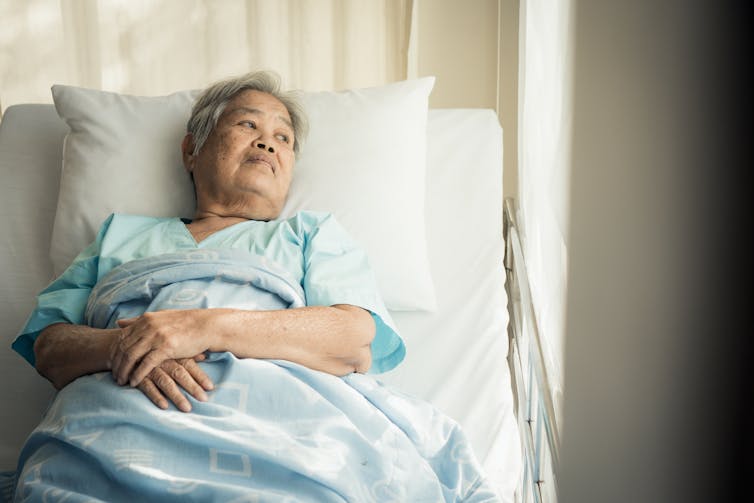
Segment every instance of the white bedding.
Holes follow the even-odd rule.
[[[385,376],[384,380],[431,401],[462,424],[487,472],[495,481],[501,495],[513,501],[512,495],[518,481],[521,456],[506,356],[508,348],[506,330],[508,319],[504,281],[502,226],[502,133],[496,115],[490,110],[451,109],[430,111],[428,125],[427,190],[426,211],[429,257],[437,293],[438,309],[436,313],[392,313],[406,341],[408,350],[405,364]]]
[[[430,110],[428,125],[427,188],[426,211],[429,253],[439,308],[436,312],[396,312],[392,313],[409,349],[406,360],[398,369],[382,376],[383,380],[419,397],[427,399],[456,419],[465,429],[481,460],[505,501],[512,501],[520,470],[520,451],[507,363],[506,302],[504,287],[502,225],[502,131],[492,110]],[[53,277],[48,251],[57,198],[62,140],[67,128],[50,105],[24,105],[7,109],[0,125],[0,234],[1,295],[0,396],[0,470],[13,470],[19,450],[53,393],[51,386],[10,349],[10,344],[32,307],[35,294]]]

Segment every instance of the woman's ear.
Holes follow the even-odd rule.
[[[184,166],[186,170],[190,173],[193,171],[195,155],[194,154],[194,146],[193,136],[191,133],[187,133],[184,137],[181,145],[182,151],[182,157]]]

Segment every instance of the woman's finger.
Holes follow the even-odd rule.
[[[132,324],[139,318],[137,317],[133,317],[131,318],[125,318],[117,320],[117,323],[120,328],[123,328]]]
[[[119,349],[121,342],[126,335],[126,334],[122,329],[117,340],[111,347],[110,350],[110,356],[111,372],[113,377],[119,385],[125,384],[119,380],[119,373],[122,362],[124,355]]]
[[[193,397],[200,401],[207,401],[207,396],[201,385],[196,381],[192,375],[184,365],[184,361],[168,360],[160,367],[169,374],[172,379]],[[187,360],[192,362],[194,360]]]
[[[191,411],[191,405],[187,398],[184,396],[173,377],[161,368],[157,368],[150,374],[150,378],[163,394],[180,410],[184,412],[188,412]],[[174,365],[181,367],[177,363]]]
[[[141,337],[131,329],[123,328],[117,342],[111,347],[111,368],[113,376],[120,385],[124,385],[128,380],[130,374],[136,364],[150,349],[150,345],[149,341]]]
[[[212,381],[209,377],[199,365],[197,365],[196,361],[192,359],[186,359],[181,361],[181,363],[185,369],[190,375],[193,381],[199,384],[203,389],[208,391],[213,389],[214,385]]]
[[[164,362],[171,358],[157,348],[149,351],[141,357],[142,353],[140,346],[135,351],[132,349],[125,358],[119,375],[123,375],[124,379],[129,381],[131,386],[135,387],[155,369],[159,367]]]
[[[152,381],[151,379],[144,379],[137,389],[141,390],[157,407],[164,410],[168,408],[168,402],[166,399]]]

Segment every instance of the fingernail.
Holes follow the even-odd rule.
[[[208,397],[206,393],[200,393],[199,396],[199,400],[203,402],[206,402],[208,399]]]

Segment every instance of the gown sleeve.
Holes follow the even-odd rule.
[[[405,358],[405,346],[379,293],[376,280],[366,254],[337,222],[331,214],[318,217],[316,222],[311,224],[305,238],[304,247],[305,270],[303,283],[307,306],[329,306],[337,304],[349,304],[363,308],[372,314],[376,327],[375,337],[371,345],[372,363],[369,373],[385,372],[397,366]]]
[[[95,240],[75,258],[69,267],[37,296],[36,306],[29,316],[25,325],[12,344],[12,348],[29,362],[33,366],[35,366],[34,343],[42,330],[52,324],[61,322],[81,325],[84,321],[84,313],[89,295],[97,280],[99,255],[102,242],[112,220],[112,214],[102,225]]]

